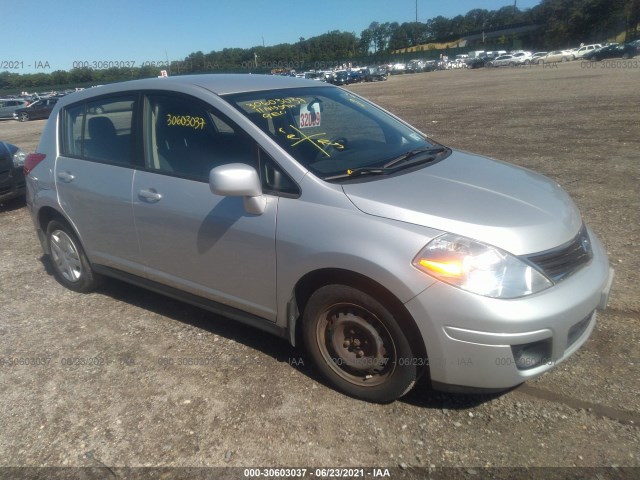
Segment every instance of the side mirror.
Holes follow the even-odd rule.
[[[209,185],[212,193],[223,196],[244,197],[244,207],[247,213],[258,215],[264,213],[266,206],[266,198],[262,193],[262,188],[259,176],[256,170],[248,165],[240,163],[233,163],[213,168],[210,173],[209,178]]]

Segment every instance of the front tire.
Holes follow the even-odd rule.
[[[308,301],[303,314],[303,333],[306,349],[323,376],[338,390],[350,396],[369,401],[383,403],[390,402],[406,394],[413,386],[418,376],[418,370],[410,344],[399,324],[387,308],[369,295],[352,287],[340,285],[328,285],[317,290]]]
[[[25,112],[21,112],[19,115],[19,121],[24,122],[30,121],[29,120],[29,115]]]
[[[57,281],[67,288],[76,292],[85,293],[92,291],[101,283],[101,277],[94,273],[83,249],[81,244],[71,229],[62,223],[54,220],[48,224],[46,236],[52,267]]]

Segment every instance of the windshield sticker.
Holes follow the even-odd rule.
[[[327,133],[319,133],[308,135],[298,129],[292,125],[288,126],[297,133],[287,133],[283,128],[279,128],[278,132],[286,136],[288,140],[292,141],[291,146],[294,147],[300,144],[308,142],[310,143],[327,157],[331,156],[325,149],[328,147],[332,147],[338,150],[344,150],[344,145],[338,142],[334,142],[327,138],[321,138]]]
[[[321,116],[320,107],[319,103],[316,102],[311,104],[303,104],[300,106],[299,125],[301,129],[303,128],[318,127],[321,125]]]
[[[269,118],[281,116],[286,112],[286,110],[306,103],[305,99],[297,97],[289,97],[285,98],[279,98],[267,100],[261,100],[245,103],[244,106],[248,109],[262,114],[263,118]]]
[[[177,115],[167,114],[167,126],[176,126],[189,127],[197,130],[200,129],[204,129],[206,123],[204,118],[200,117],[191,116]]]
[[[409,136],[414,140],[416,141],[420,141],[424,139],[419,135],[415,133],[411,133]]]

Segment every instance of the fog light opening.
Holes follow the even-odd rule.
[[[528,370],[539,366],[551,361],[552,345],[551,338],[531,343],[511,346],[511,348],[515,364],[518,370]]]

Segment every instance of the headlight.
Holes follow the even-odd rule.
[[[497,248],[464,237],[451,234],[446,234],[436,238],[420,251],[413,261],[415,267],[445,282],[470,292],[485,296],[497,298],[515,298],[532,294],[552,286],[552,282],[536,269],[514,256]]]
[[[26,154],[23,150],[19,149],[13,154],[13,164],[15,168],[23,168],[26,156]]]

